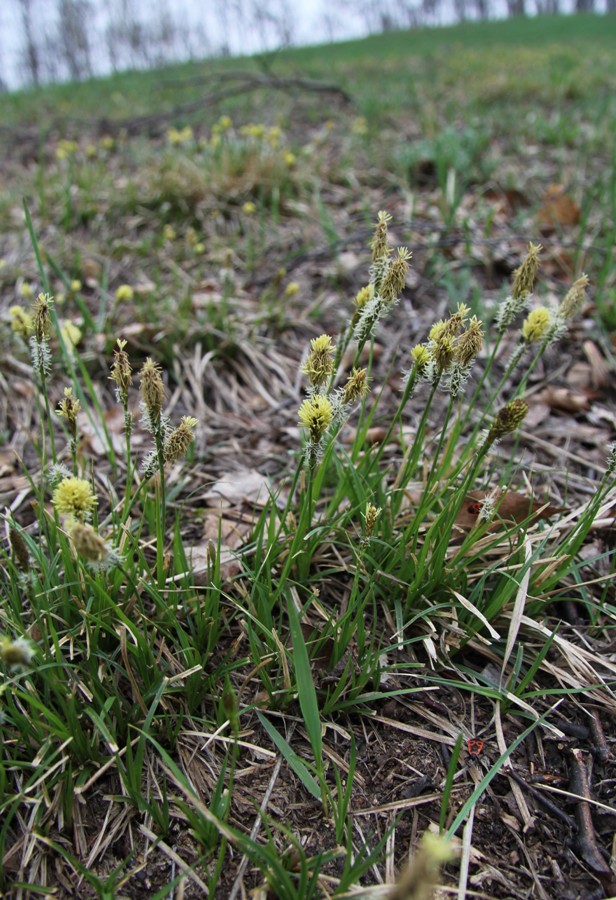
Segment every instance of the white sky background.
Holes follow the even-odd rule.
[[[140,21],[146,25],[156,19],[156,11],[165,8],[173,20],[184,28],[184,35],[178,37],[171,54],[177,59],[192,56],[199,58],[218,53],[226,38],[232,54],[249,53],[280,46],[280,38],[271,29],[260,34],[252,27],[249,31],[233,12],[233,0],[128,0]],[[252,0],[264,10],[278,9],[281,5],[293,10],[290,20],[293,28],[292,42],[298,45],[324,42],[362,36],[367,33],[367,26],[361,16],[353,13],[353,1],[344,4],[336,0]],[[13,89],[23,83],[23,39],[20,0],[0,0],[0,77],[6,86]],[[103,38],[110,16],[117,14],[127,0],[89,0],[91,11],[91,55],[95,74],[105,74],[111,70],[106,44]],[[30,0],[37,34],[53,34],[57,0]],[[453,20],[450,2],[445,0],[439,15],[442,24]],[[494,16],[505,14],[505,0],[492,0]],[[573,9],[574,0],[560,0],[564,12]],[[597,0],[597,10],[604,11],[604,0]],[[223,10],[227,11],[226,36],[223,21]],[[46,54],[48,60],[52,59],[53,51],[52,47]],[[56,77],[66,77],[66,73],[59,69]],[[533,2],[527,4],[532,10]]]

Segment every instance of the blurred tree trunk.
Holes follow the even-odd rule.
[[[34,0],[18,0],[19,5],[21,12],[22,25],[25,44],[25,58],[29,76],[32,83],[36,85],[40,85],[41,67],[39,48],[34,35]]]
[[[594,0],[576,0],[575,8],[577,12],[595,12],[595,5]]]
[[[475,5],[476,11],[478,18],[483,19],[488,19],[490,10],[490,5],[489,0],[476,0]]]
[[[91,11],[89,2],[85,0],[59,0],[57,12],[58,18],[58,45],[63,55],[72,79],[79,80],[92,75],[92,70],[88,29],[88,21]]]
[[[466,0],[454,0],[454,9],[456,17],[459,22],[464,22],[467,18],[467,4]]]
[[[537,12],[540,14],[560,14],[560,5],[559,0],[536,0],[537,4]]]
[[[507,4],[508,14],[510,17],[521,16],[526,16],[526,9],[525,0],[507,0]]]

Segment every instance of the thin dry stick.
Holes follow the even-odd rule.
[[[583,750],[573,748],[571,752],[572,766],[569,788],[572,793],[585,798],[576,804],[575,814],[579,829],[577,844],[582,857],[600,881],[608,896],[614,896],[616,892],[616,880],[608,864],[603,857],[597,843],[591,813],[591,795],[587,768],[585,763]]]

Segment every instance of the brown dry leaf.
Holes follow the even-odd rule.
[[[548,187],[541,206],[537,214],[537,218],[542,231],[550,231],[557,227],[563,227],[575,225],[579,223],[581,212],[579,207],[566,192],[563,185],[553,184]]]
[[[495,502],[498,520],[512,521],[519,523],[525,521],[531,514],[533,520],[542,519],[547,519],[556,514],[566,512],[566,508],[540,502],[518,492],[512,491],[505,491]],[[468,494],[456,518],[456,524],[463,529],[469,529],[477,525],[477,518],[481,508],[481,503],[491,492],[477,491]],[[490,526],[491,530],[500,527],[500,521],[493,521]]]
[[[195,586],[203,586],[208,584],[211,580],[212,562],[209,548],[211,543],[206,541],[193,547],[185,547],[192,581]],[[220,570],[223,581],[229,580],[241,573],[242,567],[235,554],[231,549],[221,546],[220,553]]]
[[[568,369],[566,377],[568,383],[571,389],[583,391],[594,387],[592,370],[590,366],[587,362],[580,361],[575,363]]]
[[[499,190],[490,187],[483,195],[486,200],[493,203],[497,206],[497,212],[506,218],[529,206],[529,202],[524,193],[514,188]]]
[[[208,510],[205,521],[203,533],[204,542],[211,541],[218,544],[219,535],[224,549],[234,550],[243,545],[249,536],[252,528],[251,520],[244,518],[240,512],[235,509],[225,508]]]
[[[543,391],[536,395],[537,399],[544,402],[551,409],[555,409],[567,412],[577,413],[589,410],[591,405],[591,400],[596,396],[596,392],[586,390],[582,391],[564,387],[560,387],[553,385],[549,385]]]
[[[95,426],[83,410],[78,417],[78,430],[82,437],[81,449],[92,453],[98,457],[105,458],[108,453],[107,443],[102,426]],[[113,407],[105,412],[105,424],[115,453],[121,455],[125,447],[125,435],[124,430],[125,426],[123,409],[119,407]],[[141,442],[137,439],[136,444],[133,440],[134,447]]]
[[[265,505],[270,495],[270,488],[268,478],[254,469],[240,469],[236,471],[224,473],[218,481],[203,495],[209,506],[223,507],[239,506],[244,502],[253,505]]]

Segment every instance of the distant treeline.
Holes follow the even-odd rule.
[[[62,80],[81,80],[93,75],[132,68],[149,68],[169,62],[218,55],[240,54],[284,47],[299,42],[336,40],[353,35],[475,19],[570,12],[616,13],[616,0],[340,0],[335,4],[322,0],[321,10],[311,12],[310,32],[302,28],[303,0],[144,0],[3,0],[0,27],[0,89],[20,85],[33,85]]]

